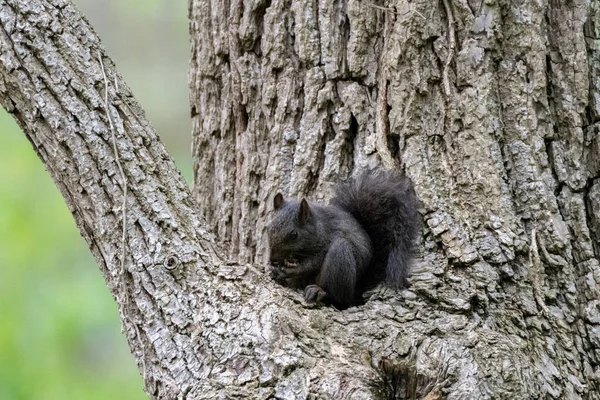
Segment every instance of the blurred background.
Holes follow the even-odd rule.
[[[117,307],[60,194],[26,139],[10,116],[0,107],[0,400],[27,399],[61,400],[68,399],[145,399],[142,380],[121,330]],[[96,30],[107,50],[187,179],[191,182],[190,132],[187,80],[189,49],[186,0],[73,0]]]

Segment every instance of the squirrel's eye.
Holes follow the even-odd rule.
[[[288,238],[291,240],[296,239],[298,235],[299,234],[295,231],[292,231],[288,234]]]

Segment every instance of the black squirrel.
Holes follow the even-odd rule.
[[[285,286],[303,289],[306,302],[326,301],[341,309],[359,303],[364,291],[383,281],[395,287],[401,287],[405,282],[412,247],[419,225],[416,197],[410,180],[396,171],[370,170],[338,186],[329,205],[324,206],[310,203],[306,200],[285,200],[279,192],[274,198],[274,210],[272,220],[268,227],[271,273],[274,279]]]

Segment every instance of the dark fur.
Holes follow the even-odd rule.
[[[268,230],[271,254],[272,274],[277,281],[287,286],[305,289],[304,294],[306,300],[310,302],[326,300],[342,308],[356,303],[365,290],[383,280],[396,287],[403,284],[407,273],[411,249],[418,227],[417,202],[409,180],[397,173],[381,171],[370,171],[339,186],[329,206],[323,206],[295,200],[285,201],[279,193],[274,200],[274,214]]]
[[[419,224],[417,209],[417,201],[410,179],[392,171],[373,170],[365,172],[357,179],[351,180],[337,188],[331,204],[352,214],[361,225],[373,241],[373,256],[371,269],[371,276],[377,281],[385,280],[388,284],[398,287],[404,285],[408,270],[408,265],[414,240],[418,232]]]

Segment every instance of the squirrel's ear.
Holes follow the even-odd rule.
[[[277,193],[275,197],[273,203],[275,211],[276,210],[280,208],[283,205],[284,201],[283,195],[281,193]]]
[[[299,217],[299,221],[302,223],[306,222],[311,219],[312,215],[309,205],[306,199],[302,199],[301,203],[300,204]]]

